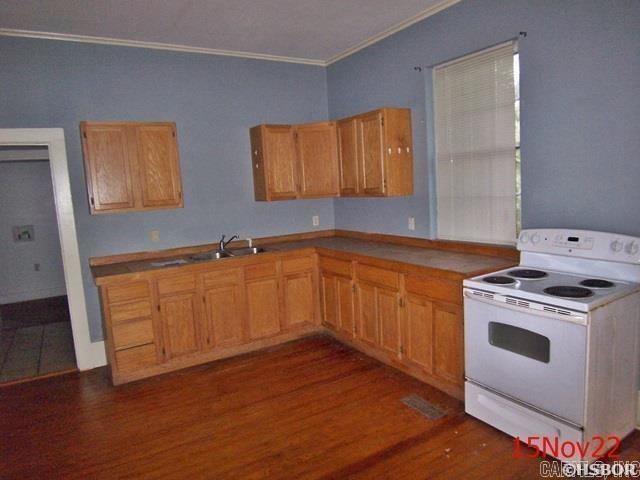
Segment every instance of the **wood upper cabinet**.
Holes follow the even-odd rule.
[[[356,118],[350,118],[336,122],[339,158],[340,184],[340,194],[344,196],[356,195],[360,191],[359,187],[361,174],[359,147],[358,142],[358,131],[359,123]]]
[[[207,348],[236,345],[242,343],[244,339],[244,326],[245,310],[243,281],[241,268],[227,270],[215,270],[201,275],[203,301],[204,305],[205,341]]]
[[[279,285],[276,262],[268,262],[245,267],[244,273],[245,277],[245,290],[247,309],[249,338],[253,340],[274,335],[281,331],[279,297]]]
[[[410,109],[384,108],[339,121],[338,128],[340,173],[340,186],[341,196],[396,196],[413,194],[413,153]]]
[[[259,125],[250,130],[254,184],[255,200],[282,200],[298,198],[297,176],[297,166],[294,134],[292,125]]]
[[[314,198],[339,195],[338,163],[336,129],[335,122],[322,122],[295,126],[294,133],[296,142],[299,177],[299,198]]]
[[[334,122],[321,122],[312,124],[294,125],[260,125],[252,128],[250,132],[251,141],[255,199],[263,201],[282,200],[301,198],[316,198],[330,196],[337,196],[339,192],[337,146],[335,126]]]
[[[82,139],[88,193],[91,214],[110,213],[168,208],[178,208],[183,206],[181,181],[175,123],[151,122],[81,122],[80,126]]]

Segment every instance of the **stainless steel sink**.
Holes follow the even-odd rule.
[[[231,250],[232,257],[233,256],[240,256],[253,255],[261,253],[268,251],[262,247],[246,247],[244,248],[235,249]]]
[[[224,258],[235,256],[229,252],[219,251],[211,251],[209,252],[205,252],[193,255],[188,258],[192,261],[206,261],[219,259]]]

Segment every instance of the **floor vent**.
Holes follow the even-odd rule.
[[[404,404],[420,413],[424,416],[430,419],[435,420],[441,418],[447,413],[440,409],[416,394],[410,394],[401,400]]]

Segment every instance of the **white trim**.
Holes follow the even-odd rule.
[[[0,129],[0,145],[44,145],[48,147],[56,210],[65,278],[77,364],[80,370],[87,370],[106,364],[103,342],[91,343],[78,244],[72,200],[66,151],[63,128],[39,128],[37,129]]]
[[[53,297],[62,296],[66,294],[66,289],[65,285],[60,285],[48,288],[33,290],[24,290],[9,292],[4,291],[0,293],[0,304],[6,304]]]
[[[326,66],[326,62],[319,60],[247,52],[182,45],[143,41],[120,39],[115,38],[80,35],[13,29],[0,28],[0,36],[23,37],[65,41],[81,43],[101,44],[106,45],[164,50],[191,53],[226,56],[272,61],[303,64],[321,66]]]
[[[100,44],[118,46],[144,48],[202,54],[227,56],[272,61],[321,66],[325,67],[349,56],[385,38],[443,10],[457,3],[462,0],[442,0],[437,3],[404,21],[400,22],[389,28],[360,42],[344,51],[325,60],[283,56],[212,48],[144,41],[120,39],[116,38],[48,32],[5,28],[0,28],[0,36],[24,37],[84,43]]]
[[[412,17],[397,24],[365,40],[330,58],[323,63],[327,66],[330,65],[355,53],[379,41],[413,25],[461,1],[462,0],[442,0]]]

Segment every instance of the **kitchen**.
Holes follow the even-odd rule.
[[[519,36],[522,110],[522,224],[524,228],[578,228],[640,236],[636,206],[640,200],[636,184],[640,174],[634,154],[638,151],[637,118],[637,6],[632,2],[548,2],[531,6],[530,2],[459,2],[429,18],[327,66],[221,56],[5,36],[0,39],[3,62],[1,127],[64,127],[91,341],[96,344],[103,340],[99,294],[90,271],[89,258],[216,243],[222,234],[259,238],[334,229],[431,239],[436,237],[431,159],[434,141],[422,131],[434,120],[425,105],[431,101],[430,77],[414,68],[434,65]],[[258,124],[297,124],[343,118],[385,106],[411,108],[413,141],[413,195],[394,198],[336,198],[259,202],[254,200],[249,129]],[[112,120],[164,121],[176,122],[184,203],[182,209],[90,216],[79,127],[81,120]],[[407,228],[407,217],[415,217],[415,231]],[[157,241],[150,240],[152,231],[158,231]]]

